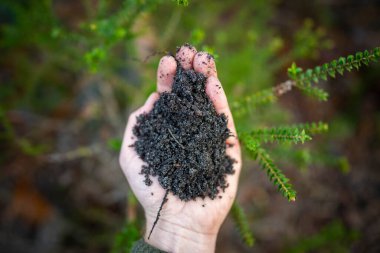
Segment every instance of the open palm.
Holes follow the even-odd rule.
[[[241,151],[232,117],[225,94],[218,79],[214,59],[204,52],[197,52],[195,48],[185,44],[177,51],[176,60],[171,56],[164,56],[160,62],[157,73],[157,92],[151,94],[144,105],[130,115],[124,136],[120,159],[121,166],[133,191],[144,209],[147,222],[145,240],[150,244],[160,249],[170,252],[186,252],[187,250],[181,247],[179,238],[193,242],[195,246],[188,252],[207,252],[202,245],[212,244],[212,247],[207,247],[208,251],[213,251],[217,233],[231,207],[236,195],[238,180],[241,168]],[[132,145],[136,139],[132,130],[136,123],[136,117],[143,113],[148,113],[152,108],[160,93],[167,91],[170,92],[177,66],[177,62],[181,64],[184,69],[193,69],[197,72],[203,73],[207,78],[206,91],[218,114],[224,113],[228,119],[228,126],[233,136],[226,141],[228,155],[235,160],[234,166],[235,174],[227,176],[226,180],[229,185],[214,201],[209,198],[192,200],[186,202],[169,192],[166,202],[162,209],[160,218],[149,240],[148,235],[152,227],[166,191],[160,186],[156,177],[151,178],[154,183],[149,187],[143,182],[144,178],[140,173],[141,169],[144,164],[135,151]]]

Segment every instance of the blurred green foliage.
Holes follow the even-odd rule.
[[[308,69],[304,71],[293,62],[290,68],[288,68],[288,73],[289,77],[295,81],[295,86],[300,89],[305,93],[322,101],[327,101],[328,93],[321,89],[312,85],[312,83],[318,84],[322,80],[326,81],[328,76],[335,78],[337,73],[343,76],[346,71],[351,72],[354,68],[357,70],[364,66],[368,66],[370,62],[377,62],[380,57],[380,48],[377,47],[372,50],[365,50],[362,52],[356,52],[355,56],[353,55],[349,55],[346,57],[340,57],[339,59],[331,61],[330,63],[326,63],[320,66],[317,66],[312,69]]]
[[[126,221],[122,228],[116,235],[114,240],[114,244],[111,253],[129,253],[133,245],[133,243],[141,238],[141,233],[139,228],[140,226],[135,222]]]
[[[19,134],[10,123],[7,112],[14,110],[25,110],[40,116],[55,118],[63,104],[79,103],[75,99],[82,81],[94,79],[93,89],[107,102],[101,88],[105,86],[111,90],[110,96],[115,103],[118,117],[122,117],[134,107],[142,103],[148,94],[155,90],[155,71],[159,57],[184,42],[190,42],[200,50],[207,51],[214,55],[217,62],[218,74],[230,102],[239,134],[252,157],[257,160],[280,191],[290,200],[296,200],[295,190],[275,162],[288,165],[304,170],[312,165],[326,165],[339,168],[344,174],[350,170],[348,160],[340,154],[334,156],[326,146],[310,143],[306,146],[299,146],[316,135],[328,131],[327,123],[298,123],[296,114],[279,102],[279,96],[273,88],[280,80],[285,78],[286,69],[289,65],[288,74],[306,93],[313,94],[322,101],[327,99],[327,93],[311,85],[343,71],[359,67],[379,57],[379,49],[342,57],[335,61],[304,71],[292,62],[309,59],[317,61],[321,51],[332,49],[333,44],[322,27],[317,26],[308,18],[287,39],[271,22],[280,1],[274,0],[246,1],[244,8],[240,8],[240,1],[226,0],[221,5],[219,1],[195,1],[134,0],[114,1],[100,0],[95,4],[91,1],[79,1],[79,13],[61,13],[57,2],[49,0],[12,1],[5,0],[0,3],[1,33],[0,49],[4,54],[0,60],[0,66],[5,70],[0,91],[0,119],[2,130],[0,138],[26,155],[36,156],[52,152],[54,144]],[[122,231],[116,237],[114,253],[130,248],[132,242],[137,238],[142,225],[137,222],[127,221]],[[306,241],[298,248],[318,247],[327,243],[324,234],[340,236],[341,227],[335,225]],[[253,240],[242,209],[235,202],[233,214],[246,243],[252,246]],[[120,134],[116,134],[104,141],[104,147],[117,152],[121,148]],[[348,126],[344,120],[337,119],[330,132],[348,135],[350,130],[340,131]],[[10,150],[1,154],[0,161],[4,160]],[[152,46],[143,46],[152,39]],[[105,110],[100,110],[99,114],[106,114]],[[82,117],[76,114],[69,117]]]
[[[255,240],[249,226],[250,222],[249,222],[244,210],[237,202],[234,202],[231,208],[231,214],[233,219],[244,242],[247,246],[252,247],[254,244]]]
[[[324,227],[316,234],[306,237],[295,243],[286,250],[287,253],[295,253],[318,252],[331,252],[338,253],[351,252],[350,247],[353,241],[357,240],[360,234],[356,231],[348,229],[339,221],[335,221]]]

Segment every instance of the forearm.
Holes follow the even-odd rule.
[[[200,252],[211,253],[215,251],[215,246],[217,234],[204,234],[194,231],[188,229],[168,222],[162,219],[161,218],[156,226],[154,231],[148,240],[149,232],[153,224],[153,220],[147,218],[146,231],[144,238],[147,243],[161,250],[172,253],[183,252],[183,253],[190,252],[195,253]]]

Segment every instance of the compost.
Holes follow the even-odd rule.
[[[223,114],[218,114],[205,91],[206,78],[203,74],[190,70],[184,70],[177,62],[177,69],[171,92],[163,92],[150,112],[137,117],[137,123],[132,131],[137,138],[134,144],[135,151],[146,164],[141,170],[141,174],[145,177],[144,181],[147,186],[152,184],[151,177],[157,177],[160,185],[166,190],[177,196],[184,201],[194,200],[198,197],[203,198],[208,197],[212,199],[216,198],[220,192],[227,188],[226,175],[234,173],[233,166],[234,160],[226,154],[226,139],[232,135],[227,126],[227,117]]]

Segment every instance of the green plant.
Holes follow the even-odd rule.
[[[141,236],[139,226],[136,221],[132,222],[126,221],[122,228],[116,235],[114,239],[114,242],[113,247],[111,253],[128,253],[132,247],[133,243],[138,240]]]
[[[303,238],[296,242],[292,243],[285,252],[290,253],[295,253],[314,252],[318,249],[318,252],[350,252],[350,246],[352,242],[358,239],[359,235],[358,231],[348,229],[339,221],[333,221],[325,226],[317,233],[313,235]]]
[[[274,161],[262,145],[266,143],[277,143],[302,144],[306,141],[310,141],[312,134],[321,133],[328,130],[328,124],[320,122],[318,123],[309,123],[290,126],[266,128],[259,128],[248,131],[239,131],[240,139],[243,143],[251,157],[259,162],[261,169],[265,171],[269,178],[282,194],[290,201],[295,201],[296,197],[296,193],[289,181],[290,181],[275,164]],[[312,69],[308,69],[304,71],[294,63],[288,70],[289,77],[293,79],[284,82],[270,90],[265,90],[244,98],[244,106],[255,105],[276,101],[276,97],[282,95],[291,90],[292,86],[299,88],[308,95],[311,95],[322,101],[326,101],[328,94],[321,89],[312,85],[312,83],[316,84],[322,80],[327,80],[327,76],[336,77],[336,72],[343,75],[345,70],[350,71],[354,68],[358,69],[364,65],[368,65],[371,61],[376,62],[380,57],[380,49],[378,47],[370,51],[356,52],[355,57],[351,55],[334,60]],[[235,108],[239,108],[239,103],[235,103]]]
[[[277,186],[279,191],[290,201],[295,201],[296,197],[296,193],[289,181],[277,166],[275,165],[273,160],[268,153],[262,146],[263,143],[269,143],[267,142],[283,144],[282,143],[294,144],[303,143],[312,139],[310,135],[327,131],[328,127],[326,123],[319,122],[317,123],[308,123],[289,126],[269,128],[256,129],[249,132],[241,132],[239,135],[247,150],[248,150],[251,157],[259,162],[260,166],[267,174],[270,180]]]
[[[96,118],[79,118],[84,123],[92,126],[102,123],[120,127],[131,108],[141,103],[148,93],[155,89],[154,72],[159,58],[140,56],[138,39],[143,38],[151,29],[159,35],[150,56],[155,56],[188,40],[199,48],[218,56],[218,74],[228,97],[241,140],[249,156],[258,162],[259,166],[278,189],[290,201],[296,200],[296,192],[282,169],[282,163],[288,162],[294,167],[305,169],[312,164],[336,166],[346,173],[349,169],[348,160],[341,154],[332,154],[327,150],[317,147],[310,141],[316,135],[330,131],[327,123],[321,122],[316,123],[294,124],[296,118],[279,101],[281,96],[295,88],[322,101],[328,100],[328,93],[315,84],[327,79],[364,66],[379,59],[379,48],[356,53],[307,70],[302,69],[294,63],[288,70],[289,79],[277,85],[275,76],[293,61],[308,59],[318,60],[319,52],[331,48],[332,44],[321,27],[317,27],[307,18],[287,41],[270,22],[275,13],[278,1],[272,0],[246,1],[242,10],[236,11],[240,1],[226,0],[221,4],[217,1],[204,1],[200,4],[189,4],[188,0],[165,1],[160,0],[152,1],[135,0],[113,1],[99,0],[95,6],[89,1],[84,1],[83,17],[76,27],[68,25],[65,18],[56,14],[55,1],[17,1],[5,0],[0,4],[2,17],[12,17],[0,26],[1,35],[0,48],[5,53],[0,61],[2,69],[10,70],[11,79],[5,78],[1,85],[0,106],[1,140],[12,148],[3,148],[0,161],[15,149],[27,156],[40,156],[50,153],[55,145],[53,141],[38,137],[39,129],[34,128],[28,135],[14,129],[9,112],[25,109],[32,114],[48,118],[65,102],[73,102],[84,79],[93,93],[100,93],[95,98],[101,106],[115,104],[110,110],[99,110]],[[246,244],[250,246],[254,242],[248,220],[241,206],[235,202],[231,214]],[[129,220],[115,242],[117,249],[129,248],[136,235],[140,224]],[[107,136],[105,140],[100,140],[103,153],[120,150],[120,135],[114,126],[112,133],[116,136]],[[83,154],[75,157],[90,156],[88,147],[72,150]],[[230,12],[230,18],[221,25],[220,16]],[[111,121],[113,112],[121,121]],[[72,124],[71,117],[63,122]]]
[[[358,70],[364,65],[368,66],[370,62],[377,62],[380,57],[380,48],[378,47],[371,50],[365,50],[362,52],[356,52],[355,55],[349,55],[346,57],[341,57],[328,63],[317,66],[312,69],[308,69],[304,71],[294,63],[292,65],[288,70],[289,77],[293,80],[292,85],[300,89],[308,95],[313,96],[322,101],[327,101],[328,93],[317,87],[312,86],[312,82],[316,84],[322,80],[327,80],[328,76],[336,79],[336,72],[343,76],[345,71],[351,72],[354,68]]]
[[[236,202],[234,202],[231,209],[231,214],[237,228],[244,242],[247,246],[252,247],[254,244],[255,240],[251,231],[249,227],[249,222],[247,218],[247,216],[243,208]]]
[[[233,103],[233,107],[239,115],[248,113],[247,107],[257,108],[257,106],[264,105],[277,101],[278,97],[291,90],[293,86],[298,88],[306,94],[316,98],[322,101],[326,101],[328,96],[327,92],[319,88],[311,85],[316,84],[322,80],[327,80],[328,75],[334,79],[337,72],[343,76],[345,70],[350,71],[354,68],[358,70],[364,65],[369,65],[370,61],[375,62],[380,58],[380,47],[369,51],[358,52],[353,56],[342,57],[329,63],[304,71],[294,63],[288,70],[288,74],[291,79],[280,84],[271,89],[265,89],[248,96]],[[265,171],[270,181],[277,187],[279,192],[290,201],[296,201],[296,192],[289,180],[278,167],[267,151],[262,145],[266,143],[285,144],[291,145],[296,144],[301,144],[312,139],[312,135],[323,133],[328,130],[328,124],[323,122],[313,123],[307,123],[294,125],[266,128],[255,128],[249,131],[239,131],[239,137],[248,152],[248,155],[259,163],[260,168]],[[239,215],[240,219],[236,223],[243,238],[250,235],[248,227],[245,223],[244,215]],[[241,207],[239,209],[235,203],[232,212],[233,217],[236,221],[237,213],[244,214]],[[340,158],[338,162],[342,163],[343,171],[347,171],[348,166],[346,158]],[[320,241],[317,236],[315,240],[311,237],[309,241]],[[250,240],[245,240],[246,245],[251,245]],[[306,241],[304,245],[312,245],[312,242]],[[330,231],[327,227],[324,232],[328,233]],[[305,252],[296,250],[291,252]],[[300,154],[309,154],[304,152]]]
[[[233,103],[233,107],[239,114],[247,112],[247,107],[253,107],[277,101],[277,97],[291,90],[293,85],[309,95],[311,95],[323,101],[327,100],[327,93],[321,89],[312,85],[312,83],[317,83],[321,80],[327,80],[327,74],[334,78],[337,72],[343,75],[345,70],[350,71],[354,68],[358,69],[364,65],[368,65],[370,61],[377,61],[380,56],[380,49],[376,48],[370,51],[358,52],[353,56],[341,57],[337,60],[318,66],[313,69],[309,69],[304,72],[301,68],[297,67],[294,62],[288,70],[289,77],[293,79],[286,81],[270,89],[265,89],[248,96]],[[271,142],[284,143],[284,142],[296,144],[311,140],[310,134],[315,134],[327,131],[328,127],[326,123],[312,123],[310,124],[302,124],[294,126],[276,127],[272,128],[256,129],[249,131],[241,131],[239,134],[241,140],[244,144],[252,158],[259,161],[261,167],[267,174],[269,178],[278,188],[281,193],[289,200],[295,201],[296,194],[288,180],[274,163],[273,159],[269,155],[263,148],[261,144]]]

